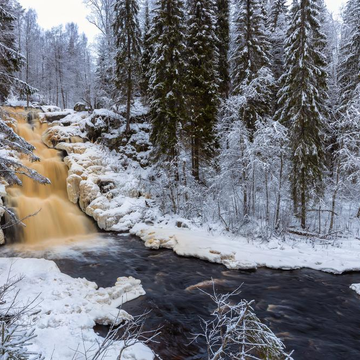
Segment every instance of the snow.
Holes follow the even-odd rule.
[[[354,290],[359,296],[360,294],[360,284],[352,284],[350,287],[350,289]]]
[[[141,222],[153,221],[159,215],[157,209],[152,209],[152,202],[145,197],[141,192],[142,187],[141,182],[141,175],[142,169],[129,166],[125,169],[121,164],[118,154],[110,151],[104,147],[98,144],[84,143],[71,144],[61,143],[56,146],[57,149],[66,151],[68,155],[65,159],[65,162],[69,168],[67,183],[68,193],[70,200],[75,203],[79,202],[81,209],[88,215],[93,217],[97,222],[100,228],[110,231],[129,231],[136,223]]]
[[[158,224],[152,227],[141,223],[134,226],[131,232],[141,238],[147,247],[155,249],[164,248],[172,249],[177,254],[181,256],[194,257],[224,265],[230,269],[255,269],[261,267],[286,270],[308,268],[336,274],[340,274],[349,271],[360,271],[360,240],[351,240],[330,242],[317,240],[311,241],[305,241],[298,238],[283,240],[273,238],[268,241],[251,240],[240,236],[232,237],[227,234],[213,234],[202,228],[176,228],[174,220],[170,221],[166,224]]]
[[[41,105],[41,109],[44,113],[51,112],[61,112],[61,108],[57,106],[51,105],[43,105],[42,107]]]
[[[5,103],[5,105],[12,107],[27,107],[27,101],[19,100],[15,98],[9,98]],[[34,106],[30,103],[29,102],[29,107],[31,108]]]
[[[4,285],[9,273],[14,277],[24,276],[12,291],[12,295],[19,291],[17,299],[17,306],[25,305],[34,300],[35,314],[28,315],[24,321],[34,325],[36,337],[29,349],[31,351],[40,352],[45,356],[45,360],[86,359],[80,352],[74,357],[76,349],[89,349],[96,350],[98,342],[103,340],[93,330],[94,324],[106,324],[118,323],[123,319],[128,319],[132,316],[116,308],[124,303],[145,294],[140,281],[133,278],[118,278],[116,284],[110,288],[98,288],[96,284],[85,279],[75,279],[62,273],[54,262],[42,259],[0,258],[0,286]],[[151,350],[142,344],[138,344],[125,351],[124,359],[143,360],[152,360],[153,356]],[[120,341],[116,341],[109,350],[105,358],[109,360],[116,360],[122,345]]]

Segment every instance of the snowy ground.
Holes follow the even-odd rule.
[[[124,311],[119,312],[118,307],[123,303],[145,294],[140,281],[133,278],[118,278],[114,287],[104,289],[98,288],[96,284],[85,279],[75,279],[60,272],[56,264],[51,261],[40,259],[0,258],[0,286],[4,285],[10,272],[12,278],[23,276],[22,280],[15,287],[9,297],[11,298],[19,290],[16,306],[26,305],[33,301],[34,314],[23,320],[34,325],[36,337],[29,350],[40,352],[45,356],[45,360],[60,360],[69,359],[84,360],[84,350],[90,350],[88,355],[97,350],[97,344],[103,340],[94,332],[93,327],[97,324],[107,325],[132,316]],[[152,351],[141,343],[125,350],[123,359],[142,360],[152,360],[153,356]],[[122,346],[121,342],[115,342],[104,359],[116,360]]]
[[[288,270],[304,268],[308,268],[336,274],[340,274],[346,271],[360,271],[360,240],[339,240],[333,241],[290,239],[284,241],[274,238],[266,242],[262,242],[258,240],[250,240],[239,236],[233,237],[221,234],[212,234],[204,229],[194,228],[177,228],[174,221],[169,220],[166,225],[160,223],[155,226],[148,226],[144,224],[138,224],[130,231],[142,239],[147,247],[156,249],[161,248],[170,248],[179,255],[200,258],[211,262],[223,264],[230,269],[255,269],[259,267]]]

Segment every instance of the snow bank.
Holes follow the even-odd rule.
[[[82,360],[86,358],[80,353],[75,357],[73,357],[77,348],[82,351],[89,349],[96,351],[98,342],[103,341],[93,330],[95,324],[110,324],[132,317],[127,313],[116,308],[122,304],[145,294],[140,281],[133,278],[119,278],[113,288],[98,288],[96,284],[85,279],[75,279],[62,273],[54,262],[41,259],[0,258],[0,287],[6,282],[7,275],[10,271],[12,277],[25,276],[12,291],[14,295],[18,290],[17,305],[25,305],[36,299],[34,305],[37,312],[24,321],[34,324],[36,337],[29,349],[43,354],[46,360],[56,360],[73,359]],[[124,359],[143,360],[153,359],[152,351],[142,344],[138,344],[126,350]],[[122,345],[121,342],[115,342],[107,354],[106,359],[111,360],[116,360]]]
[[[158,210],[153,207],[153,203],[142,193],[141,178],[141,167],[135,168],[131,166],[123,167],[117,153],[111,152],[101,145],[88,143],[83,144],[79,143],[75,144],[61,143],[56,146],[57,149],[66,151],[68,155],[64,160],[69,168],[67,183],[67,188],[70,201],[74,203],[78,203],[83,211],[96,220],[100,228],[109,231],[128,231],[136,224],[140,222],[153,222],[159,215]]]
[[[340,274],[347,271],[360,271],[360,242],[356,240],[337,241],[333,243],[301,240],[298,238],[291,240],[282,241],[278,239],[272,239],[268,242],[252,241],[243,237],[232,237],[225,235],[212,235],[204,229],[195,229],[177,228],[172,221],[166,225],[148,226],[144,224],[138,224],[130,231],[142,239],[147,247],[153,249],[166,248],[171,249],[177,254],[181,256],[195,257],[215,263],[223,264],[230,269],[255,269],[259,267],[266,267],[276,269],[290,270],[304,268],[308,268],[336,274]]]
[[[44,113],[51,112],[61,112],[61,108],[57,106],[51,105],[43,105],[42,107],[41,105],[41,109]]]

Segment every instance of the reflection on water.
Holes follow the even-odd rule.
[[[27,113],[22,110],[7,109],[17,121],[16,132],[36,148],[35,154],[42,160],[39,162],[31,163],[27,157],[22,158],[23,163],[51,180],[51,185],[42,185],[24,176],[20,177],[23,183],[23,187],[15,186],[9,189],[10,199],[9,207],[14,207],[19,218],[22,219],[41,210],[37,216],[31,217],[25,220],[26,227],[21,229],[16,235],[16,241],[20,241],[32,244],[36,244],[48,240],[61,242],[66,239],[69,241],[77,240],[78,236],[85,236],[96,232],[96,228],[90,219],[85,216],[77,206],[71,203],[68,199],[66,186],[67,170],[66,165],[62,162],[59,151],[53,149],[49,149],[41,140],[41,136],[47,129],[48,124],[41,124],[38,120],[34,120],[30,125],[27,121]]]
[[[262,269],[255,271],[229,271],[222,266],[194,259],[182,258],[167,250],[154,251],[146,249],[141,241],[132,236],[101,234],[97,240],[69,246],[52,247],[45,252],[34,252],[25,248],[15,250],[11,248],[0,250],[0,255],[43,256],[54,259],[62,271],[74,277],[84,277],[105,287],[113,285],[119,276],[132,276],[141,280],[147,295],[124,305],[124,309],[133,314],[138,314],[147,309],[153,310],[146,326],[152,329],[162,325],[161,344],[153,346],[164,360],[183,359],[206,359],[204,343],[198,343],[188,346],[191,335],[200,331],[199,316],[207,319],[214,306],[207,296],[197,290],[196,285],[207,291],[211,291],[212,285],[210,280],[214,278],[219,292],[229,292],[242,284],[242,292],[240,296],[248,300],[255,300],[255,310],[258,316],[279,336],[284,340],[288,350],[294,349],[294,359],[299,360],[360,360],[360,297],[348,287],[353,283],[360,283],[360,274],[356,273],[337,276],[311,270],[281,271]],[[98,332],[106,332],[105,328],[97,327]]]

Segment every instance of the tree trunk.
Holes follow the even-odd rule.
[[[276,211],[275,224],[275,228],[279,227],[278,226],[280,212],[281,198],[282,185],[283,169],[284,164],[283,163],[283,156],[281,156],[280,159],[280,164],[279,183],[277,200]]]
[[[192,170],[194,178],[198,181],[200,180],[199,177],[199,164],[200,160],[199,158],[200,156],[199,151],[200,145],[199,140],[196,136],[193,140],[192,158]]]
[[[302,169],[301,174],[301,225],[302,229],[305,229],[306,227],[306,192],[305,175],[305,171],[306,170]]]
[[[267,225],[269,222],[269,196],[268,179],[268,171],[269,170],[265,169],[265,181],[266,199],[266,219]]]
[[[335,189],[332,198],[332,204],[330,222],[329,229],[329,233],[331,233],[333,229],[334,223],[335,211],[337,194],[338,190],[339,180],[339,166],[337,166],[336,179]]]
[[[128,73],[128,78],[127,85],[128,83],[127,90],[127,97],[126,116],[126,134],[128,135],[130,132],[130,125],[131,107],[132,90],[131,81],[131,75],[132,77],[131,70],[131,66],[129,66]]]

